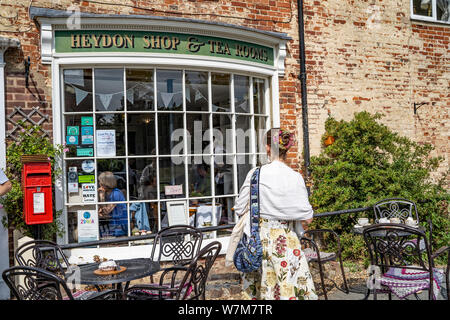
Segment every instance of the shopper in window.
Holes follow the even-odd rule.
[[[312,221],[313,211],[308,199],[308,196],[304,181],[301,175],[293,170],[285,163],[287,152],[294,143],[294,134],[282,129],[277,128],[269,130],[266,134],[266,149],[270,163],[261,167],[259,181],[260,223],[260,237],[263,248],[263,258],[262,265],[258,271],[244,274],[243,288],[245,297],[249,299],[280,300],[309,299],[307,300],[317,299],[312,278],[306,258],[302,252],[299,240],[294,230],[296,222],[302,222],[305,226]],[[249,209],[250,179],[255,169],[251,169],[242,186],[234,208],[236,213],[241,216]]]
[[[12,184],[2,170],[0,168],[0,196],[2,196],[9,192],[11,189],[12,188]]]
[[[108,204],[99,206],[99,218],[108,219],[107,227],[108,227],[110,235],[117,236],[126,236],[128,228],[127,225],[127,207],[125,203],[118,204]],[[98,189],[100,202],[111,202],[126,201],[126,200],[122,192],[117,187],[117,180],[111,171],[101,172],[98,179],[100,187]],[[101,236],[107,235],[101,228]]]

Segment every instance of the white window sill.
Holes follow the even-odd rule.
[[[424,22],[436,24],[440,24],[450,26],[450,22],[444,21],[435,20],[435,19],[428,17],[419,17],[415,16],[410,18],[412,22]]]

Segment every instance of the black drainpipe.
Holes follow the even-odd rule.
[[[305,51],[304,30],[303,7],[303,0],[297,0],[298,14],[298,26],[299,38],[300,60],[300,74],[298,78],[300,79],[301,85],[302,111],[303,142],[304,160],[306,172],[306,181],[309,182],[309,178],[310,174],[309,170],[310,162],[309,135],[308,118],[307,95],[306,81],[307,79],[306,73],[305,58]],[[310,193],[310,189],[307,182],[308,195]]]

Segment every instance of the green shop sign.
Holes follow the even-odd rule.
[[[176,33],[167,33],[143,31],[118,31],[98,30],[88,31],[82,30],[70,31],[55,30],[55,49],[56,53],[96,52],[115,52],[120,53],[131,52],[154,53],[169,53],[216,57],[222,57],[243,60],[274,66],[274,52],[273,48],[246,42],[222,38]]]

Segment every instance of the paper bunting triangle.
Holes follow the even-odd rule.
[[[160,94],[161,94],[162,101],[165,108],[168,108],[171,101],[172,101],[174,94],[174,93],[161,92]]]
[[[113,94],[98,94],[99,97],[102,103],[106,110],[108,110],[109,106],[113,96]]]
[[[131,88],[127,90],[126,93],[127,100],[132,104],[134,104],[134,91],[133,89],[135,88]]]
[[[77,88],[78,87],[73,87],[75,91],[76,104],[77,106],[85,99],[88,94],[88,92]]]
[[[185,89],[186,93],[185,91],[186,96],[186,100],[190,103],[191,102],[190,95],[190,89],[191,88],[187,87]]]

